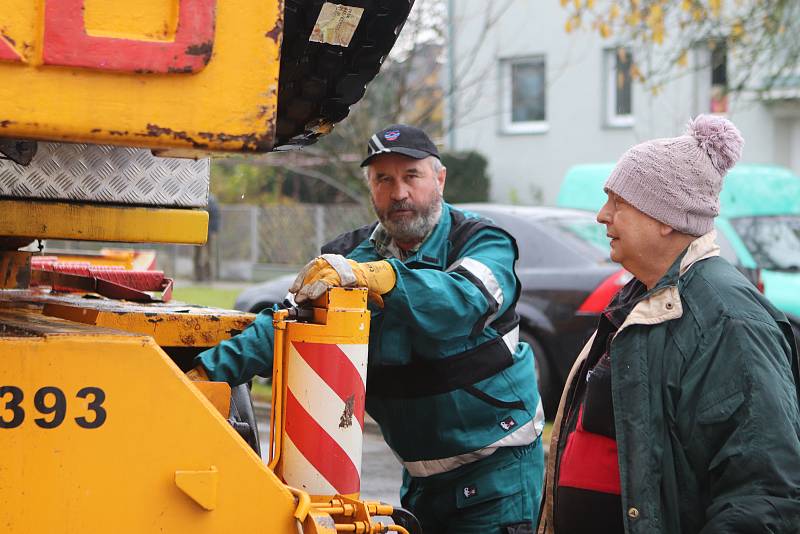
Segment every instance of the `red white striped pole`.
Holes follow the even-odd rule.
[[[282,459],[284,480],[291,486],[301,488],[313,495],[357,495],[360,491],[360,478],[366,379],[367,344],[325,344],[293,341],[288,349],[285,428]]]
[[[284,391],[280,460],[275,470],[288,485],[305,491],[315,497],[331,497],[338,495],[359,498],[365,405],[369,323],[369,313],[366,309],[366,293],[349,291],[340,295],[352,302],[337,306],[328,305],[325,325],[316,324],[288,323],[283,347]],[[329,297],[333,301],[336,296],[333,289]]]

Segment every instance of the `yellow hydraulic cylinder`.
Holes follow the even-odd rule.
[[[369,322],[366,289],[333,288],[310,309],[299,311],[310,315],[307,322],[302,322],[287,311],[277,312],[274,317],[275,335],[275,357],[273,381],[273,434],[270,465],[287,484],[309,493],[315,501],[325,501],[338,494],[355,498],[359,495],[365,400]]]

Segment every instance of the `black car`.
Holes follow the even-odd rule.
[[[619,288],[631,279],[631,275],[609,259],[609,247],[604,227],[595,221],[594,216],[584,211],[550,207],[530,207],[487,204],[468,204],[459,207],[488,217],[507,230],[517,239],[520,254],[517,270],[523,289],[517,307],[521,319],[520,338],[532,346],[536,359],[539,386],[546,415],[551,419],[555,414],[563,387],[571,367],[580,350],[594,330],[599,315]],[[255,312],[283,301],[294,278],[291,274],[250,288],[241,293],[236,302],[236,309]],[[721,242],[723,257],[736,258],[731,248]]]

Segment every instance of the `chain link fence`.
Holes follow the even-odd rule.
[[[356,204],[334,205],[311,205],[307,204],[270,206],[228,205],[219,205],[220,225],[211,253],[212,271],[217,279],[235,281],[260,281],[282,274],[295,272],[311,258],[316,255],[323,244],[340,234],[371,222],[375,218],[371,208]],[[170,277],[193,279],[195,247],[190,245],[130,244],[62,241],[48,240],[46,250],[98,250],[105,247],[120,248],[153,249],[157,251],[157,265]]]

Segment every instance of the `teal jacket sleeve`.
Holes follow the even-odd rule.
[[[271,376],[273,363],[273,349],[274,331],[272,321],[272,310],[265,310],[258,314],[254,322],[239,334],[196,356],[194,364],[203,366],[212,380],[227,382],[233,386],[247,382],[257,375],[262,376]]]
[[[509,237],[501,231],[488,228],[478,232],[463,247],[460,258],[445,271],[434,269],[410,269],[397,259],[389,260],[397,275],[396,286],[384,298],[386,315],[393,314],[412,329],[423,331],[428,336],[443,340],[461,338],[480,333],[491,320],[500,315],[513,304],[516,295],[518,282],[514,270],[516,251]]]

